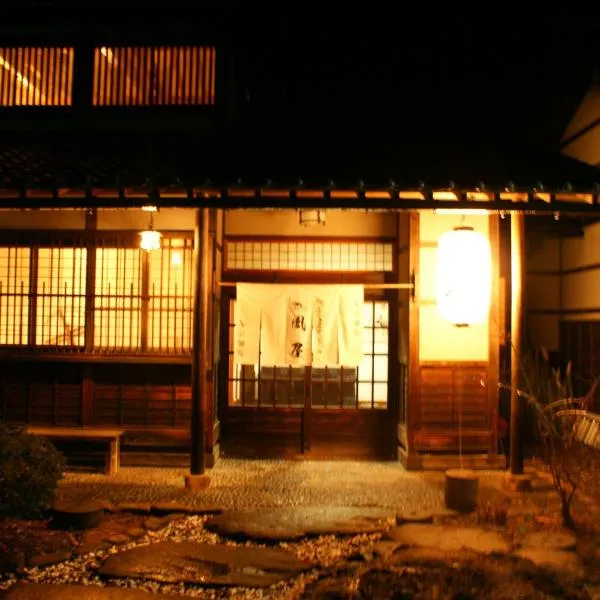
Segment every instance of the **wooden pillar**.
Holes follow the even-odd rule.
[[[205,264],[208,260],[206,249],[208,245],[208,209],[197,209],[194,236],[193,263],[193,283],[192,356],[191,407],[191,447],[190,451],[191,475],[202,475],[205,470],[205,436],[204,423],[205,417],[206,381],[205,373],[206,355],[205,333],[207,329],[206,292],[207,283],[204,279],[207,268]]]
[[[524,465],[522,431],[522,398],[518,395],[520,378],[520,353],[521,349],[523,274],[524,244],[524,213],[512,212],[511,217],[511,355],[511,379],[510,466],[510,475],[522,475],[524,471]]]

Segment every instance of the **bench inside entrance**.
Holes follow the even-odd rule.
[[[63,427],[41,426],[27,426],[27,433],[47,438],[51,440],[62,441],[104,442],[107,447],[105,457],[105,473],[108,475],[114,475],[118,471],[120,464],[120,440],[124,433],[124,430],[87,427]]]

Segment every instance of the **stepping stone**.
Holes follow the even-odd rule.
[[[121,503],[116,506],[120,512],[130,512],[134,514],[146,514],[150,513],[151,505],[150,503]]]
[[[407,523],[432,523],[434,518],[433,513],[428,511],[416,511],[409,513],[401,513],[396,516],[396,524],[401,525]]]
[[[28,567],[37,567],[41,568],[60,563],[71,559],[72,555],[72,551],[58,551],[56,552],[37,554],[30,557],[28,561]]]
[[[140,538],[146,534],[146,530],[144,528],[138,527],[130,527],[125,532],[128,537],[135,539]]]
[[[189,513],[189,507],[183,504],[174,502],[162,502],[150,505],[150,513],[157,516],[164,516],[169,514],[178,513]]]
[[[488,531],[478,528],[464,528],[440,525],[418,524],[406,524],[392,529],[387,533],[386,537],[403,545],[410,546],[419,546],[436,548],[442,551],[450,551],[459,550],[463,548],[480,553],[509,553],[509,544],[500,537],[496,532]]]
[[[381,532],[386,529],[395,518],[394,513],[390,510],[371,508],[337,507],[301,507],[289,508],[270,508],[241,511],[229,511],[208,520],[205,524],[205,529],[233,539],[267,542],[289,541],[303,538],[329,534],[350,535]]]
[[[5,600],[123,600],[181,600],[182,595],[164,594],[156,594],[140,590],[112,587],[102,587],[94,585],[53,584],[19,583],[10,588],[1,597]]]
[[[527,547],[549,548],[555,550],[574,550],[577,544],[577,540],[574,534],[566,529],[561,531],[544,531],[532,532],[526,535],[521,541],[522,546]]]
[[[180,514],[169,514],[162,517],[150,517],[144,521],[144,527],[149,531],[158,531],[164,528],[172,522],[179,519],[184,517],[186,515]]]
[[[292,553],[279,549],[242,546],[236,547],[223,544],[206,544],[194,542],[173,542],[169,541],[138,547],[112,555],[103,564],[97,572],[104,577],[131,578],[155,581],[163,583],[177,583],[181,582],[211,586],[229,586],[266,587],[293,577],[314,567],[311,562],[298,560]]]
[[[130,537],[128,535],[122,534],[114,534],[104,539],[109,543],[115,545],[120,545],[126,543],[130,541]]]
[[[559,571],[578,577],[585,577],[585,568],[580,558],[576,553],[562,550],[555,550],[547,548],[526,547],[528,548],[522,548],[514,553],[518,557],[530,560],[537,566]]]
[[[383,540],[385,541],[379,541],[374,544],[372,550],[375,556],[383,557],[387,557],[392,555],[401,545],[397,542]]]
[[[54,503],[52,507],[52,526],[56,528],[67,530],[71,529],[78,530],[90,529],[97,526],[101,521],[104,515],[104,507],[98,502],[78,502],[60,501]]]

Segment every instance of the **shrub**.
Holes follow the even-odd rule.
[[[0,516],[19,516],[25,518],[39,517],[43,509],[50,505],[56,491],[59,481],[62,477],[65,464],[64,458],[47,439],[29,434],[22,427],[0,423]]]

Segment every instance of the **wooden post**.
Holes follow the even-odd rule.
[[[201,489],[208,486],[208,478],[204,477],[205,467],[205,433],[204,424],[205,418],[206,384],[206,358],[207,352],[205,335],[208,328],[207,295],[206,288],[209,283],[208,246],[208,232],[209,220],[208,209],[197,209],[194,236],[193,265],[193,304],[192,339],[191,423],[190,475],[186,477],[185,484],[187,489],[194,490]]]
[[[522,290],[524,243],[524,213],[514,212],[511,215],[511,354],[511,387],[510,442],[510,475],[522,475],[524,471],[524,460],[522,448],[522,423],[521,410],[522,398],[518,395],[520,376],[520,360],[522,317]]]

